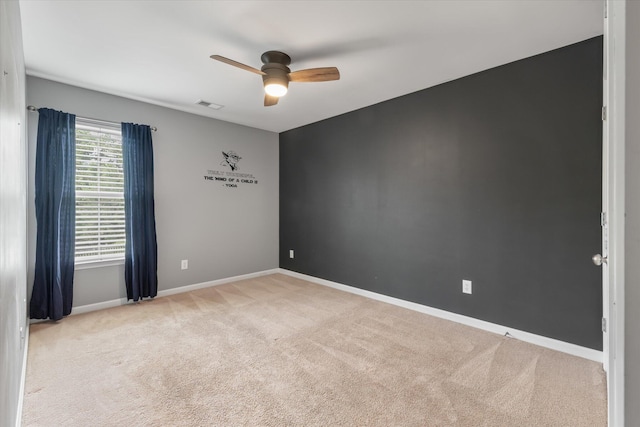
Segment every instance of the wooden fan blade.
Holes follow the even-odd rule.
[[[222,56],[218,55],[211,55],[210,58],[239,68],[248,71],[255,73],[256,74],[263,75],[267,74],[262,71],[247,65],[238,62]]]
[[[289,73],[289,77],[290,81],[295,82],[318,82],[338,80],[340,79],[340,75],[339,70],[335,67],[324,67],[322,68],[316,68],[301,70]]]
[[[276,105],[278,102],[279,98],[274,96],[271,96],[267,94],[265,94],[264,102],[264,106],[266,107]]]

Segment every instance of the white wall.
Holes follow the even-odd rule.
[[[27,104],[39,107],[48,107],[86,117],[118,122],[126,121],[156,126],[159,130],[153,133],[155,180],[155,197],[158,249],[159,291],[278,267],[279,187],[279,173],[278,134],[229,123],[33,77],[27,77]],[[74,284],[74,307],[103,302],[125,297],[124,266],[76,270]],[[29,113],[29,225],[29,290],[32,286],[35,255],[36,223],[34,209],[34,175],[37,113]],[[203,179],[208,170],[231,171],[221,165],[223,150],[233,150],[241,156],[237,173],[251,173],[258,179],[258,184],[242,184],[237,188],[228,188],[219,183]],[[181,259],[189,259],[189,270],[180,270]]]
[[[0,96],[0,426],[16,426],[20,396],[21,377],[25,349],[23,335],[26,325],[26,211],[26,161],[25,120],[25,73],[20,21],[19,5],[17,1],[0,1]]]
[[[640,266],[638,262],[640,258],[640,98],[640,30],[640,2],[629,0],[626,4],[626,139],[625,195],[626,213],[625,248],[625,426],[640,426],[640,351]]]

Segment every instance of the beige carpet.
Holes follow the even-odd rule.
[[[606,388],[600,364],[282,275],[277,274],[67,318],[57,323],[39,323],[31,326],[23,420],[25,426],[489,426],[606,426]]]

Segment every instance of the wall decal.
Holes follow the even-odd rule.
[[[224,157],[224,159],[220,164],[220,165],[225,166],[229,166],[233,172],[234,171],[238,169],[238,168],[237,164],[242,157],[241,157],[233,151],[224,152],[224,150],[222,153]]]
[[[206,174],[203,178],[207,181],[220,183],[223,187],[230,188],[238,188],[247,184],[259,184],[257,179],[252,173],[240,173],[234,172],[238,170],[238,163],[241,158],[235,151],[230,150],[228,151],[223,151],[222,154],[224,158],[220,165],[223,166],[228,166],[231,170],[231,172],[222,170],[207,170]]]

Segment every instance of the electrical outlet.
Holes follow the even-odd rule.
[[[294,257],[294,250],[290,250],[289,252],[289,256],[292,260]]]
[[[182,260],[181,263],[181,269],[184,270],[188,269],[188,260]]]
[[[472,294],[472,281],[468,280],[462,280],[462,292],[466,294]]]

